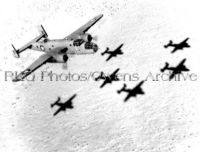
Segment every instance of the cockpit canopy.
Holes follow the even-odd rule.
[[[86,43],[83,39],[77,39],[73,41],[73,45],[76,46],[80,46],[85,42],[84,46],[85,49],[92,49],[96,52],[98,49],[98,48],[97,44],[87,41],[89,42],[87,42]]]
[[[73,41],[73,45],[75,46],[79,46],[84,43],[84,40],[82,39],[77,39]]]

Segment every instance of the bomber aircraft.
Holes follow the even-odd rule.
[[[167,62],[166,62],[164,67],[161,69],[159,70],[162,72],[166,71],[164,70],[168,70],[172,71],[171,76],[170,74],[169,80],[173,79],[175,76],[175,75],[180,74],[185,71],[186,72],[190,70],[184,65],[184,64],[186,60],[187,59],[183,59],[176,67],[169,67],[169,63]]]
[[[128,85],[124,84],[124,85],[121,89],[116,92],[119,94],[122,92],[127,92],[128,93],[126,98],[124,100],[125,103],[130,97],[135,97],[139,94],[144,94],[146,93],[142,90],[141,86],[143,85],[144,81],[141,81],[139,84],[132,89],[127,89],[126,86]]]
[[[109,50],[108,46],[105,51],[101,53],[102,56],[106,54],[109,54],[108,58],[105,60],[108,61],[112,58],[115,57],[117,57],[117,55],[122,55],[123,53],[121,49],[121,47],[124,45],[122,44],[119,46],[114,50],[113,51],[109,51]]]
[[[173,47],[175,48],[170,52],[172,53],[176,52],[178,50],[184,50],[182,49],[187,48],[191,46],[186,42],[190,39],[188,38],[187,38],[181,42],[177,44],[174,44],[172,40],[171,39],[167,45],[164,45],[164,48]]]
[[[103,17],[103,14],[102,14],[95,17],[84,25],[69,35],[61,39],[49,39],[47,34],[42,25],[41,26],[40,35],[35,38],[31,41],[20,48],[16,49],[12,44],[14,56],[18,58],[20,57],[20,53],[28,49],[39,51],[43,52],[45,54],[42,55],[34,62],[27,68],[19,74],[13,79],[14,82],[23,80],[26,77],[38,68],[44,64],[48,62],[57,63],[66,63],[70,54],[75,54],[79,55],[84,54],[93,54],[98,51],[98,46],[93,41],[92,43],[93,38],[87,31],[97,22]]]
[[[55,101],[52,105],[51,103],[51,107],[52,109],[55,105],[59,106],[58,110],[53,114],[54,116],[58,114],[59,112],[64,111],[67,109],[72,109],[73,107],[72,101],[76,96],[76,95],[75,93],[72,97],[65,102],[63,103],[60,102],[61,98],[59,96],[57,100],[58,101]]]

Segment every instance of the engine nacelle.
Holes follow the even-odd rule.
[[[80,35],[80,39],[82,39],[87,42],[91,42],[93,38],[90,34],[86,33],[82,35]]]
[[[66,63],[68,59],[68,56],[66,54],[62,55],[64,54],[60,54],[58,55],[57,55],[50,60],[49,62],[52,63]]]

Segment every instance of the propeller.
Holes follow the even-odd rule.
[[[96,35],[94,35],[93,38],[94,41],[98,41],[98,36]]]

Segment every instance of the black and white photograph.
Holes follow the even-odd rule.
[[[5,0],[0,2],[0,46],[1,50],[0,59],[0,152],[199,152],[200,134],[200,9],[200,1],[196,0],[61,0]]]

